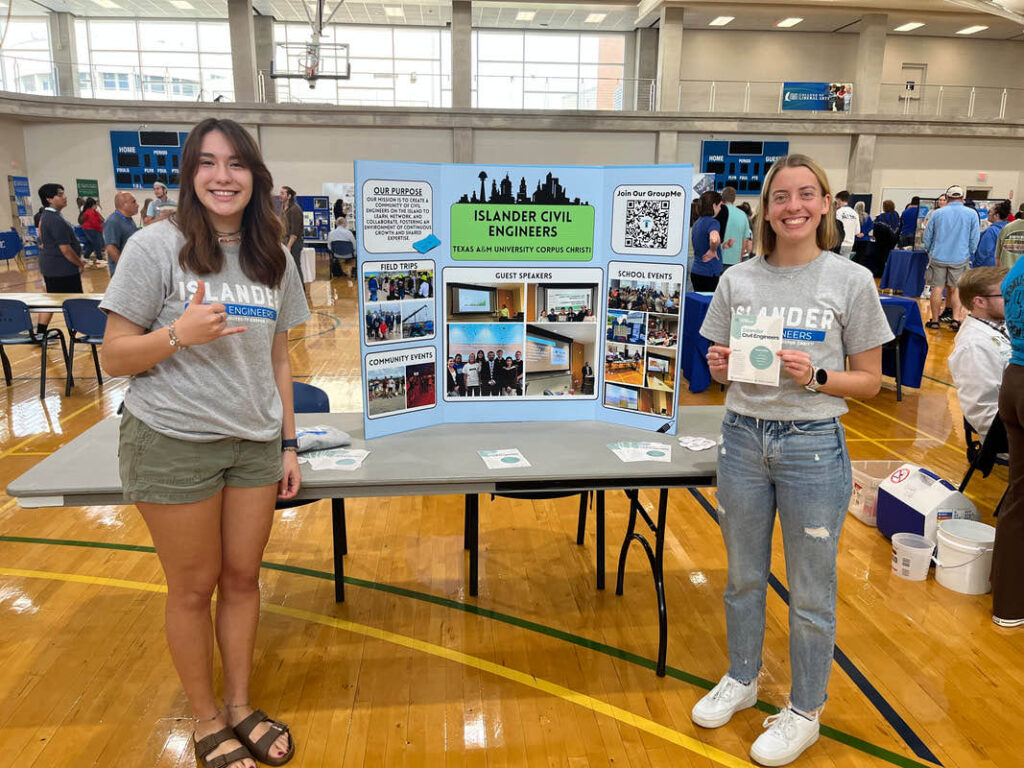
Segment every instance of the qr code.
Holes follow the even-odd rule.
[[[667,250],[669,234],[669,210],[670,202],[666,200],[650,200],[628,199],[626,205],[625,247]]]

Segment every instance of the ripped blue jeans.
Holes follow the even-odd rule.
[[[728,584],[724,595],[731,676],[744,684],[756,678],[761,667],[766,620],[766,590],[771,561],[773,531],[776,508],[781,522],[789,595],[790,657],[793,677],[790,700],[794,708],[813,712],[825,702],[834,648],[838,542],[852,490],[851,468],[843,429],[838,418],[813,421],[772,421],[743,416],[727,410],[723,423],[718,465],[718,514],[728,557]]]

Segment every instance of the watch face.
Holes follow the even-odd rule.
[[[815,381],[819,386],[824,385],[827,381],[827,370],[820,368],[816,369],[815,376]]]

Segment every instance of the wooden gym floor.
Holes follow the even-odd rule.
[[[713,515],[714,491],[672,491],[665,558],[670,629],[667,678],[654,677],[658,615],[647,565],[641,553],[631,554],[623,597],[594,590],[594,532],[591,524],[584,547],[575,546],[577,500],[530,502],[501,499],[482,503],[480,596],[467,596],[460,497],[352,500],[348,507],[347,603],[333,603],[328,502],[281,511],[269,543],[263,575],[264,608],[255,658],[253,703],[290,723],[299,748],[293,766],[742,766],[770,706],[783,705],[788,688],[786,579],[780,541],[777,535],[759,711],[747,709],[718,731],[699,730],[688,719],[691,706],[727,668],[723,606],[726,556]],[[24,768],[99,766],[192,766],[189,713],[162,638],[163,578],[145,528],[133,507],[25,510],[0,493],[0,765]],[[890,546],[876,531],[850,517],[841,542],[837,650],[821,739],[798,766],[1014,766],[1024,765],[1024,630],[997,629],[990,621],[991,597],[954,594],[934,582],[910,583],[890,575]],[[958,483],[966,467],[959,409],[945,363],[953,334],[931,330],[927,381],[897,404],[891,380],[872,401],[852,400],[845,424],[853,458],[917,462]],[[0,436],[0,487],[116,409],[127,381],[115,378],[98,387],[87,350],[78,355],[75,392],[66,399],[60,355],[52,352],[46,400],[38,399],[38,349],[10,348],[16,382],[4,390]],[[326,389],[335,411],[361,409],[355,284],[345,279],[328,280],[325,263],[312,290],[314,319],[291,333],[295,377]],[[998,466],[991,477],[972,480],[970,493],[988,523],[1006,481],[1006,469]],[[609,494],[607,557],[613,563],[625,524],[625,498]],[[39,275],[0,271],[0,291],[41,291]],[[703,395],[683,394],[682,405],[722,402],[715,386]],[[88,269],[85,289],[103,291],[107,271]]]

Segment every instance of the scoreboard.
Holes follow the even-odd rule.
[[[701,152],[701,172],[713,174],[715,178],[715,190],[720,192],[726,186],[733,186],[740,195],[755,195],[760,193],[765,175],[775,161],[789,153],[789,141],[723,140],[703,140]]]
[[[179,173],[181,154],[188,132],[176,131],[140,131],[110,131],[110,136],[115,185],[117,189],[147,188],[157,181],[164,183],[170,190],[179,187]]]

